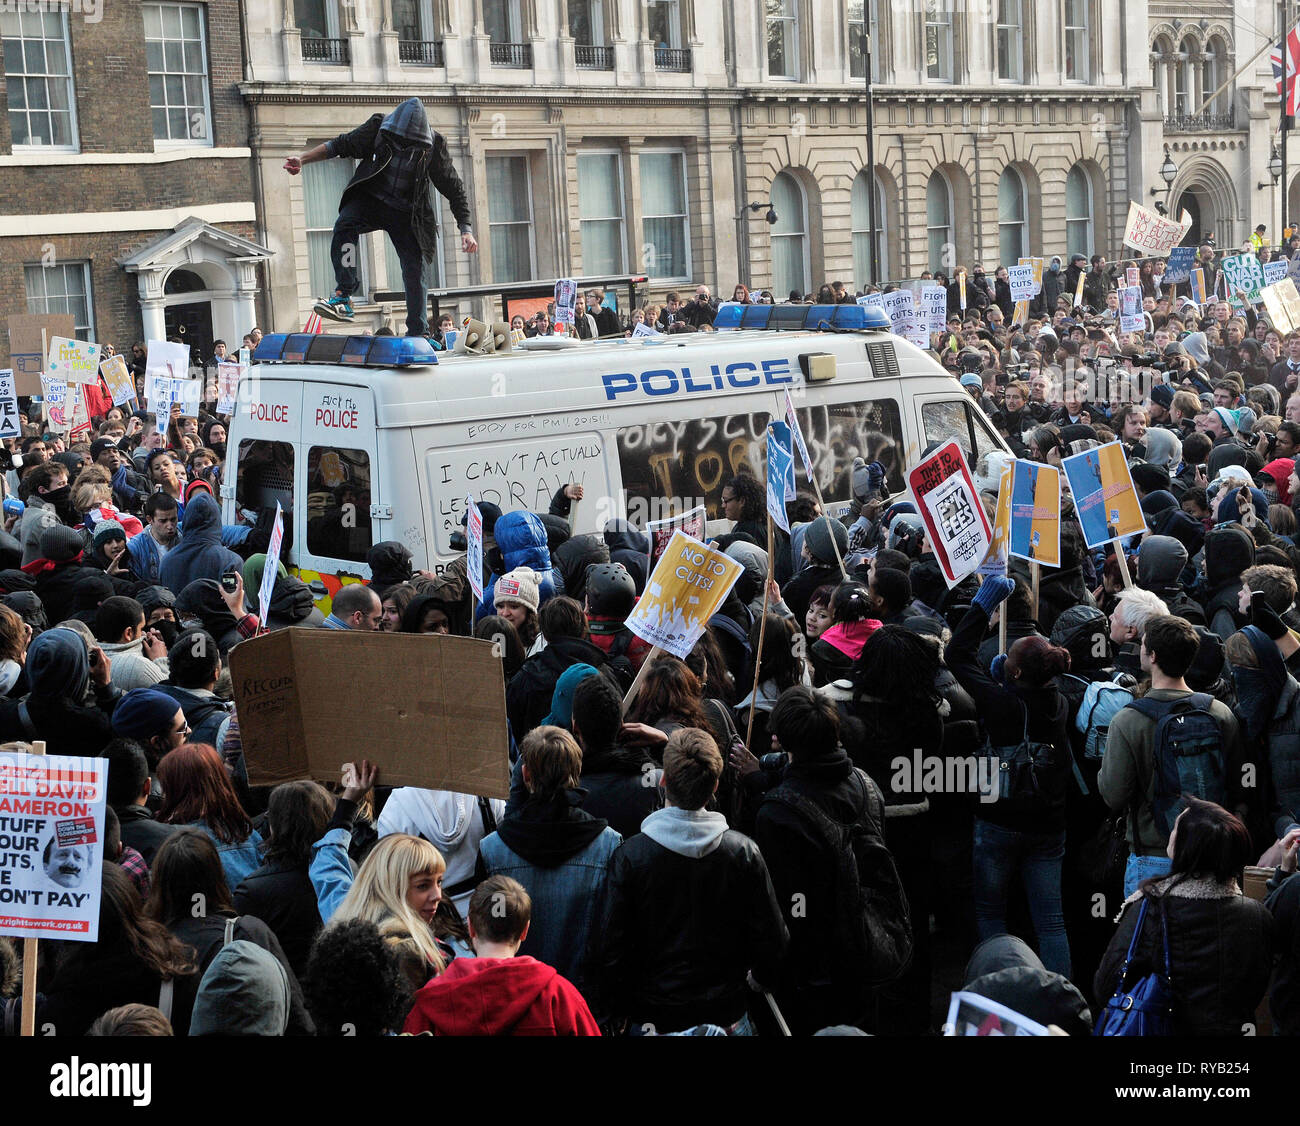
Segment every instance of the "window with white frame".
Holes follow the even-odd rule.
[[[213,145],[203,7],[196,4],[146,3],[142,6],[154,141],[208,146]]]
[[[781,172],[773,180],[771,190],[771,204],[777,213],[777,222],[770,227],[773,278],[772,289],[775,298],[783,301],[793,290],[805,295],[811,290],[808,244],[808,219],[805,195],[798,181],[789,173]]]
[[[864,79],[866,75],[866,59],[863,46],[863,37],[867,32],[867,0],[847,0],[847,44],[850,63],[850,74],[852,78]]]
[[[508,156],[489,156],[486,161],[490,239],[493,282],[531,281],[535,274],[531,179],[528,158],[521,155]]]
[[[1180,42],[1174,63],[1175,88],[1174,93],[1174,114],[1178,116],[1186,116],[1192,113],[1195,94],[1195,76],[1194,65],[1195,43],[1190,37],[1186,37]]]
[[[580,153],[577,159],[578,192],[580,231],[584,272],[589,275],[622,273],[625,261],[624,216],[621,158],[618,153]]]
[[[652,0],[647,5],[647,26],[649,40],[655,48],[676,49],[680,47],[680,13],[678,0]]]
[[[872,176],[864,168],[854,180],[851,193],[851,219],[854,265],[854,280],[857,287],[862,288],[868,284],[877,284],[890,277],[887,255],[885,195],[878,177]],[[877,252],[879,276],[873,277],[871,269],[871,251],[873,236],[870,209],[870,193],[875,190],[875,207],[874,240]]]
[[[1220,115],[1226,114],[1231,110],[1232,86],[1220,91],[1220,86],[1231,69],[1227,44],[1220,36],[1214,36],[1206,44],[1202,64],[1202,98],[1208,98],[1214,94],[1213,100],[1207,108],[1207,112]]]
[[[1007,167],[1001,175],[998,192],[1000,248],[1000,263],[1004,266],[1015,265],[1020,257],[1028,255],[1027,195],[1024,179],[1015,169]]]
[[[401,42],[427,42],[435,40],[432,0],[392,0],[393,26]]]
[[[0,12],[0,37],[3,41],[3,51],[9,123],[13,148],[46,147],[75,151],[78,146],[68,13],[57,10],[23,10],[27,5],[18,5],[20,10]]]
[[[995,26],[997,75],[1000,80],[1016,82],[1023,81],[1023,23],[1022,0],[997,0],[997,21]]]
[[[605,42],[603,24],[603,0],[569,0],[568,8],[570,33],[576,45],[585,46],[603,46]]]
[[[1090,0],[1064,0],[1064,40],[1065,76],[1067,80],[1084,82],[1091,81],[1090,24]]]
[[[954,78],[953,14],[950,5],[953,0],[924,0],[924,47],[927,79],[943,82],[952,82]]]
[[[335,293],[336,279],[331,257],[331,248],[334,224],[338,214],[340,198],[354,171],[354,162],[349,159],[333,159],[305,165],[302,169],[306,234],[308,250],[309,277],[313,296],[328,297]],[[348,258],[344,264],[351,264],[358,270],[359,292],[366,292],[362,244],[344,251]]]
[[[27,312],[33,314],[69,314],[73,317],[76,338],[90,342],[95,339],[89,262],[79,261],[47,266],[37,264],[24,266]]]
[[[522,41],[522,31],[519,6],[516,0],[483,0],[483,10],[485,31],[493,43],[518,43]]]
[[[1151,52],[1152,84],[1156,95],[1157,111],[1164,116],[1169,105],[1168,78],[1169,59],[1172,53],[1172,46],[1165,37],[1160,37],[1154,42]]]
[[[768,77],[798,79],[798,32],[796,0],[764,0],[766,19]]]
[[[1068,254],[1084,254],[1090,256],[1095,250],[1093,217],[1093,196],[1091,180],[1086,171],[1079,165],[1074,165],[1068,174],[1066,184],[1066,250]]]
[[[644,259],[640,268],[654,279],[672,280],[687,279],[691,274],[689,223],[685,174],[685,155],[679,151],[642,151],[638,158],[641,198]]]
[[[953,204],[951,187],[944,174],[936,170],[930,177],[927,187],[927,229],[929,254],[928,267],[930,271],[949,271],[955,263],[955,253],[953,249]]]
[[[340,38],[340,33],[337,5],[334,0],[294,0],[295,23],[304,38]]]

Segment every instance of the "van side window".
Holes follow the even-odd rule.
[[[952,400],[943,402],[926,403],[922,405],[922,421],[927,445],[955,440],[963,450],[970,466],[974,467],[985,454],[1003,448],[993,437],[982,411],[971,401]],[[975,451],[972,457],[972,443]]]
[[[886,490],[892,494],[906,489],[906,462],[899,405],[891,398],[796,409],[825,501],[849,502],[852,498],[852,465],[854,457],[861,456],[867,462],[880,461],[886,472]],[[795,450],[796,486],[801,490],[807,489],[801,458]]]
[[[313,446],[308,449],[307,474],[307,551],[314,556],[364,563],[371,544],[371,471],[367,451]]]
[[[239,444],[236,483],[236,499],[238,508],[256,513],[265,508],[273,510],[278,500],[288,523],[293,511],[294,451],[291,443],[258,439],[245,439]]]

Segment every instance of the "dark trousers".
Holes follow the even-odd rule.
[[[411,226],[411,212],[391,207],[373,196],[358,194],[345,201],[334,226],[331,248],[331,257],[339,293],[350,298],[359,287],[358,265],[360,253],[360,236],[382,230],[390,237],[399,257],[407,306],[407,335],[426,335],[428,330],[427,311],[427,291],[424,284],[423,257]]]

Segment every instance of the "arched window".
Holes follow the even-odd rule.
[[[1076,164],[1069,172],[1066,183],[1066,249],[1068,254],[1080,253],[1089,256],[1094,252],[1093,197],[1091,180],[1085,170]]]
[[[1156,95],[1157,109],[1162,116],[1170,113],[1171,98],[1169,89],[1171,58],[1173,51],[1172,45],[1166,36],[1156,38],[1151,50],[1152,82]]]
[[[956,264],[952,222],[953,204],[951,186],[944,174],[936,170],[930,177],[927,188],[927,227],[929,247],[929,257],[928,266],[931,271],[943,271],[949,274]]]
[[[851,197],[851,216],[854,262],[854,280],[859,289],[869,283],[878,284],[891,276],[887,257],[885,195],[881,182],[864,168],[854,180]],[[874,236],[877,253],[879,277],[871,277],[871,252],[872,236],[869,192],[874,188],[876,194]]]
[[[771,190],[771,203],[777,213],[778,221],[770,227],[772,249],[773,295],[779,300],[784,299],[794,289],[805,295],[812,288],[809,277],[807,208],[803,189],[790,173],[782,172],[774,178]]]
[[[1000,178],[998,192],[1000,247],[1000,264],[1006,266],[1015,265],[1020,257],[1026,256],[1028,251],[1027,200],[1024,180],[1016,170],[1007,167]]]
[[[1195,66],[1193,60],[1196,53],[1194,40],[1189,36],[1181,41],[1173,64],[1175,69],[1174,116],[1189,116],[1195,110]]]
[[[1231,72],[1229,62],[1227,45],[1221,37],[1215,36],[1208,41],[1202,63],[1202,100],[1215,93],[1220,85]],[[1231,102],[1231,86],[1215,96],[1213,101],[1207,108],[1208,113],[1216,115],[1227,115]]]

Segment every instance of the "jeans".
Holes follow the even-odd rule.
[[[344,296],[351,297],[359,287],[358,260],[361,235],[380,230],[388,234],[398,254],[406,297],[408,335],[426,335],[429,328],[426,315],[427,291],[424,284],[423,257],[411,226],[411,211],[392,208],[375,197],[357,193],[344,203],[335,222],[330,252],[338,290]]]
[[[1140,882],[1149,877],[1160,877],[1169,875],[1172,861],[1166,856],[1141,856],[1130,852],[1126,864],[1124,884],[1124,895],[1126,899],[1136,891]]]
[[[1061,896],[1062,865],[1065,842],[1065,831],[1042,834],[1012,830],[976,817],[974,837],[974,904],[979,941],[1006,933],[1006,909],[1011,878],[1018,872],[1023,882],[1042,961],[1048,970],[1069,977],[1071,972],[1069,944],[1065,928]]]

